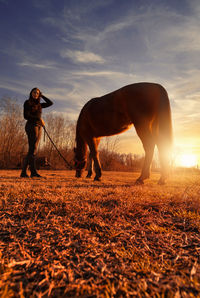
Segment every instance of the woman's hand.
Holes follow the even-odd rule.
[[[43,119],[41,117],[40,121],[41,119],[41,124],[44,128],[45,127],[45,123]]]

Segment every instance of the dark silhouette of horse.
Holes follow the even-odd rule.
[[[81,177],[84,167],[85,169],[88,144],[90,151],[90,165],[87,177],[91,177],[93,161],[96,175],[94,180],[100,180],[101,174],[101,168],[97,149],[102,136],[109,136],[121,133],[130,128],[133,124],[137,133],[142,142],[145,153],[144,163],[142,169],[141,174],[136,181],[137,184],[142,184],[145,179],[149,178],[150,174],[150,168],[153,156],[155,144],[157,145],[159,152],[161,168],[161,176],[158,183],[163,185],[168,175],[169,155],[172,143],[172,126],[170,105],[168,96],[166,91],[161,85],[154,83],[148,83],[144,82],[129,85],[98,98],[93,98],[85,104],[81,111],[77,122],[76,131],[75,165],[76,171],[76,177]]]

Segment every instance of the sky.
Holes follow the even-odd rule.
[[[175,153],[196,154],[200,166],[200,33],[200,0],[64,0],[0,0],[0,101],[5,97],[15,98],[22,104],[28,97],[30,90],[36,86],[48,97],[53,100],[54,104],[47,112],[64,113],[69,119],[76,120],[83,105],[93,97],[98,97],[129,84],[146,81],[160,83],[166,88],[170,98],[174,131],[174,143]],[[128,132],[120,135],[119,151],[126,153],[142,153],[143,149],[133,127]]]

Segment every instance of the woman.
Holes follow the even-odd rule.
[[[31,173],[31,177],[41,177],[37,172],[35,165],[35,157],[37,150],[42,131],[42,126],[44,126],[44,122],[42,118],[41,119],[42,109],[50,106],[54,103],[53,102],[44,96],[38,88],[33,88],[30,93],[29,98],[29,99],[25,101],[24,106],[24,117],[27,121],[25,128],[26,133],[28,137],[28,141],[29,149],[26,157],[24,161],[22,171],[20,176],[23,177],[29,177],[27,173],[27,169],[28,165],[29,165]],[[45,102],[41,103],[40,102],[41,97]]]

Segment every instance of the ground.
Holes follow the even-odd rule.
[[[200,185],[200,174],[195,171],[183,171],[177,174],[173,173],[165,186],[156,185],[159,175],[154,173],[144,186],[135,186],[134,182],[139,173],[103,172],[102,182],[96,182],[87,178],[76,179],[74,171],[40,171],[44,178],[25,179],[19,178],[20,171],[5,171],[1,170],[0,176],[0,297],[177,297],[200,297]]]

